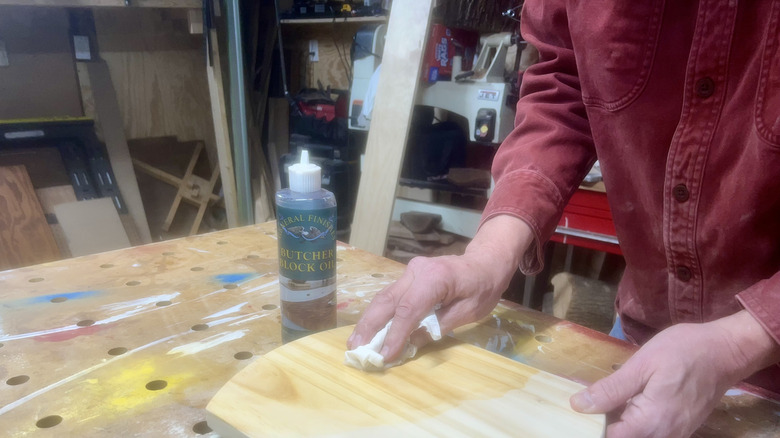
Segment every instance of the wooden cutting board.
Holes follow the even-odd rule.
[[[208,424],[222,437],[297,436],[422,436],[473,437],[477,436],[568,437],[602,437],[605,429],[604,415],[583,415],[570,410],[568,398],[583,386],[448,337],[422,349],[416,358],[400,366],[381,372],[368,373],[343,365],[346,340],[354,327],[348,326],[312,335],[282,346],[257,359],[236,375],[216,394],[207,407]]]

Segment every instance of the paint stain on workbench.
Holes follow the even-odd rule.
[[[193,378],[192,374],[184,372],[162,375],[149,360],[140,362],[126,364],[123,369],[116,374],[106,379],[91,379],[87,381],[92,384],[91,390],[97,393],[94,400],[102,400],[104,404],[117,412],[123,412],[134,409],[152,401],[157,397],[168,393],[173,388],[182,386],[183,382]]]
[[[34,340],[41,342],[60,342],[72,339],[81,336],[86,336],[91,335],[103,329],[103,326],[99,325],[94,325],[94,321],[92,325],[81,326],[77,329],[71,330],[65,330],[58,332],[41,335],[33,337]],[[83,320],[81,323],[86,324]]]
[[[100,294],[100,291],[90,290],[88,291],[83,291],[69,292],[50,294],[14,300],[4,302],[3,305],[7,307],[25,307],[36,304],[51,303],[59,303],[71,300],[76,300],[91,297]]]
[[[231,284],[237,284],[248,280],[257,277],[257,274],[253,273],[231,273],[229,274],[221,274],[214,276],[215,280],[222,283]]]

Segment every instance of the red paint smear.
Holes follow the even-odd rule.
[[[348,307],[349,305],[349,303],[347,302],[342,302],[337,304],[337,308],[338,310],[342,310]]]
[[[59,342],[68,340],[80,336],[90,335],[102,330],[102,327],[98,325],[94,325],[86,327],[80,327],[77,329],[37,336],[32,339],[42,342]]]

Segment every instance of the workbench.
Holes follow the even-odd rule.
[[[276,226],[272,222],[1,272],[0,275],[0,429],[4,436],[184,436],[213,435],[205,421],[205,406],[220,387],[255,358],[281,345],[277,265]],[[608,375],[631,355],[635,347],[602,334],[508,302],[501,302],[488,318],[458,329],[452,336],[538,368],[586,384]],[[344,244],[338,243],[338,317],[340,325],[354,324],[375,294],[400,276],[405,266]],[[776,436],[780,433],[780,403],[753,393],[749,387],[732,388],[697,436],[703,437]]]

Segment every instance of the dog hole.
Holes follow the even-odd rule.
[[[251,358],[253,355],[253,353],[246,351],[242,351],[234,354],[234,358],[238,360],[245,360]]]
[[[229,283],[224,285],[223,284],[223,288],[228,289],[236,289],[238,286],[235,284]]]
[[[93,320],[88,319],[80,321],[77,324],[77,326],[83,327],[87,327],[91,326],[95,324],[95,321]]]
[[[67,297],[59,296],[61,297],[56,297],[51,299],[50,302],[55,303],[59,303],[67,301],[68,299]]]
[[[620,369],[622,366],[622,364],[620,364],[616,363],[611,366],[612,369],[616,371]]]
[[[50,428],[56,426],[62,422],[62,417],[57,415],[51,415],[41,419],[36,422],[36,426],[39,428]]]
[[[272,304],[266,304],[262,306],[263,311],[264,310],[273,310],[277,308],[279,306]]]
[[[106,352],[110,355],[114,356],[118,356],[124,354],[128,351],[127,348],[123,347],[116,347],[111,349]]]
[[[213,431],[208,425],[206,421],[202,421],[195,424],[192,429],[196,434],[203,435],[210,433]]]
[[[217,241],[219,242],[215,242],[219,245],[224,245],[229,243],[226,241]]]
[[[167,382],[164,380],[155,380],[149,382],[145,385],[146,389],[152,391],[156,391],[161,390],[167,387]]]
[[[247,255],[247,259],[257,259],[261,257],[259,255],[251,254],[249,255]]]
[[[29,279],[28,282],[33,283],[35,283],[44,281],[44,278],[40,277],[36,277]]]
[[[135,281],[130,281],[125,284],[128,286],[136,286],[142,284],[138,281],[137,281],[133,280]]]
[[[172,302],[171,301],[163,300],[165,301],[160,301],[156,303],[156,306],[161,307],[168,306],[172,304]]]
[[[109,268],[114,267],[114,265],[109,263],[105,264],[100,265],[100,267],[106,269],[104,268]]]
[[[536,335],[535,338],[538,342],[544,343],[548,343],[552,342],[552,338],[550,336],[546,335]]]
[[[209,328],[210,327],[206,324],[197,324],[195,325],[194,325],[190,328],[194,331],[203,331]]]
[[[380,273],[375,273],[371,275],[372,277],[377,278],[382,278],[384,275]]]
[[[7,380],[6,379],[6,384],[13,386],[18,385],[20,385],[27,382],[30,378],[26,375],[20,375],[18,376],[12,377]]]
[[[198,272],[198,271],[202,271],[205,269],[202,267],[195,267],[191,268],[191,271]]]
[[[163,252],[162,255],[165,256],[171,256],[175,254],[174,252]]]

